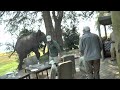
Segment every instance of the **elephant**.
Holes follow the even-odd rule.
[[[16,51],[18,55],[19,59],[18,71],[19,70],[23,69],[22,68],[23,59],[27,57],[28,53],[29,55],[32,50],[35,54],[38,60],[40,59],[40,54],[38,50],[39,48],[39,44],[43,42],[45,43],[45,45],[43,51],[43,55],[45,52],[45,48],[47,43],[46,36],[44,33],[39,30],[37,31],[39,32],[34,32],[29,35],[21,37],[18,38],[13,52],[9,57],[11,57],[12,54]]]

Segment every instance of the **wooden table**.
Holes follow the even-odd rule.
[[[8,75],[4,75],[0,77],[0,79],[26,79],[24,78],[28,79],[26,78],[30,79],[30,73],[24,73],[23,71],[19,71],[14,77],[10,76],[12,77],[8,77]]]
[[[48,79],[49,78],[48,73],[48,69],[51,69],[51,65],[47,64],[49,65],[45,64],[46,65],[42,64],[38,65],[38,63],[36,67],[27,67],[25,68],[25,72],[35,73],[36,75],[37,80],[38,79],[38,75],[41,71],[43,74],[43,71],[46,71],[47,75]],[[33,69],[39,69],[35,71],[30,71]],[[35,65],[34,64],[34,66],[35,66]]]

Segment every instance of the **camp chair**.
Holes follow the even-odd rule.
[[[73,76],[72,69],[72,61],[68,61],[60,63],[58,65],[58,79],[73,79],[73,78],[72,74]]]
[[[68,56],[64,56],[63,59],[64,63],[66,61],[70,61],[68,60],[72,61],[72,72],[73,78],[75,73],[76,73],[75,64],[75,59],[74,55],[66,55]]]

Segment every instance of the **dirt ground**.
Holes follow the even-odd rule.
[[[100,79],[120,79],[119,72],[118,71],[118,67],[116,61],[110,61],[110,58],[108,58],[104,60],[101,60],[100,71]],[[80,72],[79,67],[79,58],[75,60],[76,68],[76,73],[74,77],[74,79],[86,79],[87,77],[84,73]],[[40,75],[40,79],[44,79],[42,78],[47,79],[46,77],[46,73],[44,71],[44,76]]]
[[[120,79],[119,73],[118,70],[117,62],[115,61],[110,61],[110,58],[108,58],[104,60],[101,60],[100,69],[100,79]],[[75,76],[75,79],[85,79],[88,77],[86,76],[85,75],[85,74],[79,71],[79,67],[78,63],[79,63],[78,59],[76,59],[76,68],[77,72]]]
[[[118,70],[117,62],[115,61],[110,61],[110,58],[106,58],[108,59],[102,60],[101,60],[100,64],[101,62],[100,67],[100,79],[120,79],[119,73]],[[77,59],[75,59],[76,73],[74,77],[74,79],[86,79],[87,78],[85,74],[81,72],[80,73],[79,66],[79,58]],[[44,72],[44,75],[40,75],[39,79],[47,79],[46,74],[46,72]],[[72,52],[75,56],[79,56],[79,55],[78,51],[74,51]],[[35,79],[35,75],[30,75],[32,76],[31,80],[32,78]]]

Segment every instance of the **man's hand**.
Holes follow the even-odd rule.
[[[59,52],[58,55],[59,62],[61,62],[61,54]]]
[[[79,54],[80,56],[84,56],[83,55],[80,51]]]
[[[111,43],[115,43],[115,41],[111,41]]]
[[[79,52],[79,56],[81,56],[81,52]]]

